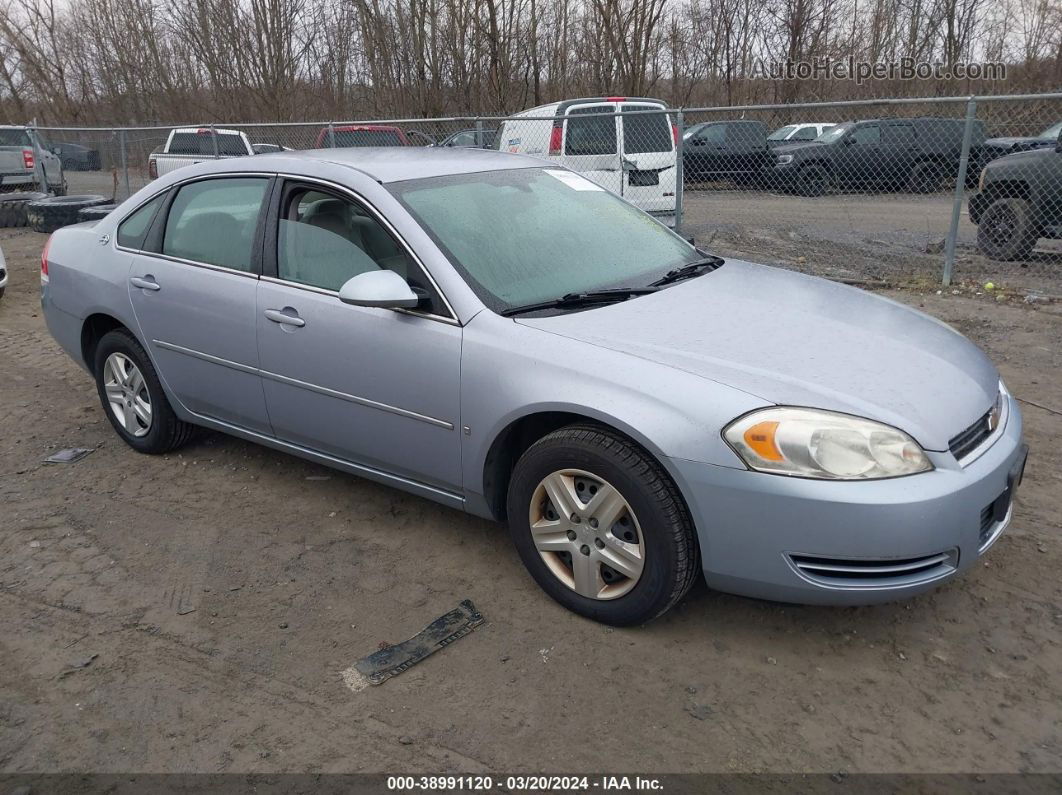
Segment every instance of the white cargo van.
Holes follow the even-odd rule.
[[[675,208],[676,172],[675,130],[667,114],[660,111],[667,107],[663,101],[649,98],[600,97],[568,100],[526,110],[503,122],[497,136],[497,147],[502,151],[537,156],[576,171],[647,212],[662,215],[673,215]]]

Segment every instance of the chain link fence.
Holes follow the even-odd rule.
[[[1062,93],[1024,96],[887,100],[672,110],[657,100],[615,97],[557,102],[509,117],[463,117],[284,124],[248,124],[100,129],[38,128],[41,142],[62,159],[69,193],[96,193],[121,200],[167,171],[201,159],[316,148],[376,146],[420,146],[493,149],[536,156],[575,171],[671,224],[701,247],[722,255],[756,260],[855,283],[934,286],[956,284],[1029,294],[1062,295],[1062,98]]]

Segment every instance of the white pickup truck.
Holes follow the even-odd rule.
[[[35,190],[41,185],[42,172],[49,192],[59,196],[66,193],[66,184],[60,158],[53,153],[47,141],[34,129],[23,126],[0,125],[0,189]]]
[[[160,150],[149,155],[149,174],[151,178],[156,178],[183,166],[208,160],[255,155],[257,151],[244,133],[237,130],[205,127],[206,128],[177,128],[170,131],[166,143]]]

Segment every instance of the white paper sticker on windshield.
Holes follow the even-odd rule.
[[[557,179],[572,189],[582,191],[603,191],[603,188],[586,178],[573,172],[549,169],[544,169],[544,171]]]

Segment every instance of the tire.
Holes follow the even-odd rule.
[[[943,182],[944,174],[942,167],[938,163],[924,162],[914,165],[908,177],[907,186],[909,192],[919,194],[933,193],[939,190]]]
[[[605,428],[592,425],[570,425],[547,435],[528,448],[517,462],[508,488],[507,505],[510,531],[522,561],[541,588],[557,602],[576,613],[606,624],[621,626],[641,624],[666,612],[688,592],[699,570],[699,553],[693,526],[678,490],[661,466],[649,454],[629,440]],[[577,500],[582,493],[614,498],[617,493],[622,503],[601,526],[594,519],[606,510],[592,511],[593,500],[572,505],[586,514],[577,522],[566,520],[554,510],[549,484],[565,483],[564,499]],[[607,563],[637,568],[637,577],[624,576]],[[575,567],[577,561],[581,572],[592,571],[581,578],[585,595],[575,590],[580,584]],[[532,518],[538,527],[557,528],[533,534]],[[540,546],[554,547],[540,552]]]
[[[991,259],[1005,261],[1026,259],[1032,252],[1039,237],[1039,230],[1032,220],[1031,206],[1028,201],[1016,198],[1001,198],[996,200],[981,213],[978,225],[977,242],[979,250]]]
[[[28,202],[27,207],[27,216],[29,224],[36,232],[52,232],[59,228],[79,222],[78,215],[80,210],[109,203],[108,199],[100,195],[78,195],[74,196],[55,196]]]
[[[78,211],[78,222],[94,221],[102,219],[111,213],[118,205],[114,203],[105,204],[84,208]]]
[[[831,179],[829,173],[823,166],[813,164],[801,168],[797,175],[797,192],[801,195],[809,197],[817,197],[827,194],[831,187]]]
[[[94,371],[98,394],[104,411],[118,435],[134,450],[147,454],[161,454],[182,446],[193,436],[196,427],[178,419],[170,406],[153,365],[139,342],[127,330],[119,329],[105,334],[97,346],[94,364]],[[145,394],[150,411],[150,419],[145,430],[143,421],[134,416],[132,421],[136,432],[130,430],[117,416],[108,396],[108,381],[117,382],[115,371],[107,362],[112,356],[123,357],[116,360],[130,362],[141,375],[140,380],[132,379],[128,384],[132,391],[124,397],[132,396],[139,399]]]
[[[2,299],[4,295],[6,290],[6,286],[4,287],[0,287],[0,299]]]
[[[35,192],[18,192],[0,195],[0,228],[23,227],[27,225],[27,202],[38,200],[48,197],[45,193]]]

